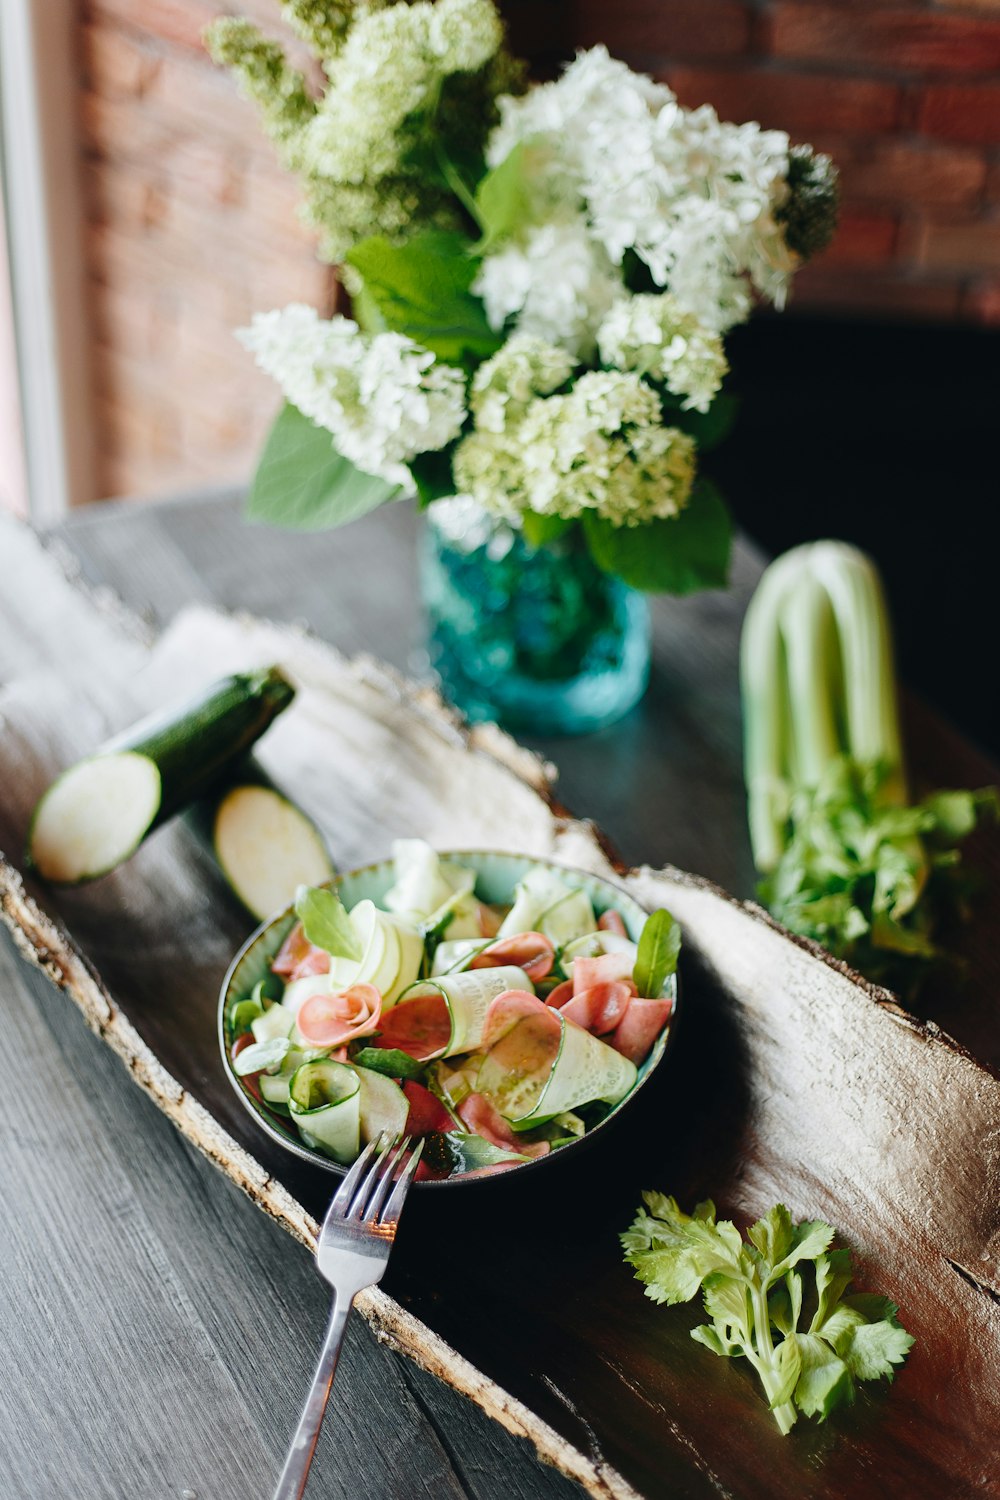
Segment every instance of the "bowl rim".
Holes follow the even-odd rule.
[[[293,902],[260,923],[242,943],[228,966],[220,988],[217,1016],[217,1032],[224,1073],[242,1103],[261,1130],[277,1144],[300,1159],[341,1179],[350,1169],[284,1134],[271,1120],[265,1106],[254,1099],[235,1072],[227,1045],[226,1024],[230,988],[240,965],[260,939],[278,923],[293,915]],[[671,975],[673,1005],[663,1034],[663,1045],[657,1058],[622,1100],[594,1127],[558,1151],[528,1159],[513,1172],[452,1175],[444,1178],[415,1181],[413,1190],[442,1189],[459,1185],[470,1188],[516,1176],[520,1180],[525,1171],[542,1166],[592,1142],[603,1128],[615,1121],[661,1066],[671,1046],[676,1028],[680,1001],[679,973]],[[648,917],[651,913],[619,880],[556,859],[509,850],[476,848],[434,850],[442,860],[481,859],[495,858],[520,860],[582,877],[615,891]],[[336,889],[341,882],[376,871],[392,863],[392,855],[337,873],[323,885]]]

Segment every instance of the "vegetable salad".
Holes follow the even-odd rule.
[[[345,1165],[382,1132],[425,1138],[419,1177],[430,1179],[505,1171],[556,1150],[597,1126],[636,1087],[640,1068],[669,1024],[680,933],[669,912],[652,913],[635,943],[616,909],[595,912],[589,895],[543,865],[532,868],[516,886],[512,904],[501,908],[478,899],[475,872],[439,855],[420,840],[399,840],[394,846],[394,882],[380,904],[362,899],[349,912],[329,887],[300,887],[295,904],[296,920],[263,981],[232,1003],[226,1018],[230,1063],[246,1089],[310,1147]]]

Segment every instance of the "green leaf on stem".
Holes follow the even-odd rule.
[[[533,149],[530,141],[520,141],[498,165],[487,173],[480,182],[475,197],[476,213],[483,230],[482,238],[475,247],[477,254],[484,254],[513,233],[530,218],[531,207],[530,174],[527,164]]]
[[[634,588],[647,592],[684,595],[704,588],[721,588],[727,584],[732,535],[730,516],[715,486],[706,479],[697,480],[687,506],[677,517],[652,521],[636,527],[617,526],[591,512],[583,518],[584,531],[593,558],[602,570],[615,575]]]
[[[459,365],[491,356],[500,346],[503,338],[490,328],[481,301],[470,291],[478,266],[470,254],[470,242],[458,232],[429,229],[398,245],[379,235],[362,240],[349,253],[346,260],[362,278],[365,304],[369,321],[375,309],[386,328],[409,337],[432,352],[443,362]]]
[[[527,510],[522,517],[522,530],[524,538],[528,545],[536,550],[565,535],[575,523],[570,520],[554,515],[544,515]]]
[[[306,531],[330,529],[350,522],[400,495],[399,488],[378,477],[363,472],[336,451],[330,433],[317,426],[292,405],[286,404],[274,423],[263,450],[249,494],[245,516],[252,522]]]

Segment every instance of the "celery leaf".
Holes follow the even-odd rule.
[[[891,1378],[915,1342],[897,1321],[895,1303],[874,1294],[846,1295],[852,1272],[849,1251],[829,1248],[835,1231],[821,1220],[794,1223],[787,1208],[779,1203],[749,1229],[746,1243],[732,1222],[717,1221],[713,1203],[699,1204],[693,1215],[684,1214],[673,1197],[648,1191],[631,1227],[620,1237],[626,1258],[651,1301],[666,1305],[690,1300],[700,1292],[709,1322],[692,1329],[691,1338],[719,1357],[745,1356],[761,1380],[769,1406],[782,1433],[789,1432],[800,1413],[823,1421],[838,1407],[853,1402],[857,1381]]]

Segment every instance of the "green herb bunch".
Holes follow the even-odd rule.
[[[849,1251],[830,1248],[835,1231],[821,1220],[793,1224],[787,1207],[779,1204],[749,1229],[746,1242],[731,1221],[717,1221],[713,1202],[698,1203],[691,1217],[681,1211],[674,1198],[648,1191],[632,1225],[621,1237],[626,1259],[646,1288],[646,1296],[659,1305],[689,1302],[701,1291],[709,1322],[692,1329],[692,1337],[720,1357],[744,1357],[758,1375],[779,1428],[786,1435],[801,1414],[823,1421],[837,1408],[854,1401],[858,1382],[892,1377],[915,1341],[898,1323],[896,1305],[883,1296],[847,1292],[853,1276]]]
[[[881,797],[888,775],[883,766],[862,766],[844,757],[830,762],[816,787],[800,789],[792,798],[787,823],[787,842],[775,867],[759,886],[761,898],[780,922],[849,961],[873,981],[889,984],[904,994],[913,990],[926,975],[929,963],[948,958],[934,934],[948,915],[964,916],[972,882],[962,867],[959,846],[986,816],[997,816],[997,795],[995,789],[939,791],[913,806],[886,804]]]

